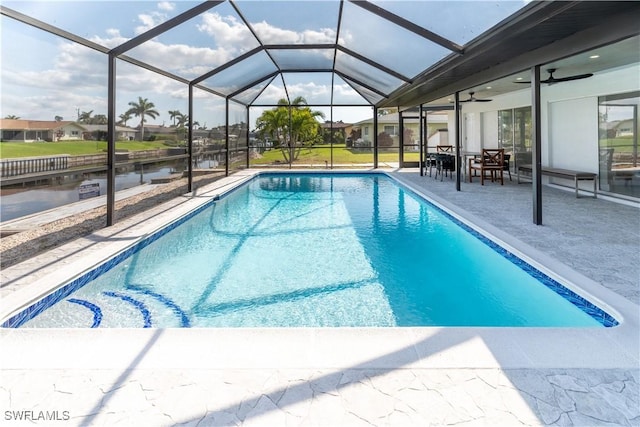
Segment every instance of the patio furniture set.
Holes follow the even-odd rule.
[[[509,180],[511,180],[510,154],[505,154],[503,147],[497,149],[482,149],[482,153],[464,153],[464,164],[468,166],[468,171],[462,170],[468,173],[469,183],[473,182],[473,177],[479,177],[482,186],[486,178],[493,182],[499,181],[504,186],[504,172],[508,172]],[[425,165],[429,170],[429,176],[432,176],[432,169],[435,168],[435,179],[439,176],[441,181],[446,174],[452,178],[456,167],[456,161],[453,146],[449,145],[436,146],[436,153],[427,154]],[[596,173],[560,168],[547,167],[543,166],[540,170],[542,175],[558,178],[573,180],[576,197],[579,198],[579,181],[593,181],[593,198],[597,198],[597,183],[598,177]],[[522,177],[532,178],[533,169],[531,164],[521,164],[516,166],[518,183],[522,183]]]

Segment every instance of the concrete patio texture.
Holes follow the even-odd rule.
[[[622,320],[616,328],[299,328],[245,329],[1,329],[0,334],[0,409],[0,425],[42,425],[331,426],[519,425],[640,426],[640,208],[604,199],[575,198],[572,189],[543,187],[543,226],[533,225],[531,185],[512,182],[462,184],[462,191],[456,193],[454,181],[419,175],[416,169],[392,171],[390,175],[512,247],[577,284]],[[104,259],[105,254],[124,247],[255,173],[249,169],[105,229],[2,271],[2,314],[43,292],[43,288]]]

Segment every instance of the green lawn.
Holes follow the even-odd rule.
[[[102,153],[106,151],[108,144],[104,141],[62,141],[60,142],[35,142],[31,143],[15,142],[0,142],[0,159],[12,158],[42,156],[66,154],[73,155],[84,155]],[[116,143],[116,150],[140,151],[143,150],[150,150],[169,147],[162,141],[120,141]]]
[[[608,147],[615,148],[616,152],[633,152],[634,140],[630,137],[620,137],[618,138],[600,139],[600,147],[603,148]]]
[[[106,141],[66,141],[62,142],[38,142],[30,143],[8,142],[0,142],[0,158],[16,158],[66,154],[73,155],[85,155],[102,153],[106,151],[107,145]],[[347,148],[343,145],[333,145],[333,164],[356,164],[373,163],[373,152],[362,149],[355,149]],[[326,161],[331,163],[331,148],[328,144],[303,149],[299,157],[293,164],[322,164]],[[132,151],[149,150],[169,147],[162,141],[145,142],[135,141],[116,142],[116,149]],[[263,158],[250,160],[252,165],[263,164],[272,164],[285,161],[280,149],[273,149],[262,153]],[[380,162],[398,162],[397,148],[391,151],[381,151],[378,157]],[[418,161],[418,153],[405,153],[405,160]]]
[[[360,149],[354,149],[348,148],[343,145],[333,145],[333,164],[352,164],[373,163],[373,152]],[[328,145],[319,145],[312,148],[304,148],[297,159],[293,164],[322,164],[326,161],[331,163],[331,147]],[[261,154],[262,158],[250,160],[252,165],[263,164],[272,164],[277,161],[284,162],[284,158],[280,149],[272,149]],[[392,151],[388,151],[380,152],[378,158],[380,162],[398,162],[398,153],[396,148]],[[405,153],[405,160],[416,161],[420,158],[418,153]]]

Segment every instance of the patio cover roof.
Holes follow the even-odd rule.
[[[274,105],[279,98],[293,99],[301,95],[312,105],[374,105],[380,107],[410,107],[537,64],[625,38],[637,31],[637,23],[640,18],[640,2],[580,1],[553,2],[489,1],[381,1],[374,0],[272,1],[227,0],[199,2],[180,1],[164,19],[151,17],[147,27],[131,29],[130,35],[122,34],[117,45],[112,39],[85,39],[79,34],[90,34],[80,9],[98,9],[102,16],[114,16],[133,22],[136,4],[141,8],[144,2],[127,2],[127,11],[123,10],[121,2],[78,2],[8,1],[0,8],[3,14],[182,82],[245,105]],[[65,21],[48,22],[53,7],[73,10]],[[191,55],[180,55],[188,49]]]

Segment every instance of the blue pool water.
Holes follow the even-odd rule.
[[[249,327],[278,326],[612,326],[618,323],[609,315],[423,199],[382,174],[263,174],[192,214],[188,219],[160,232],[106,264],[65,287],[41,303],[9,321],[3,326],[48,327]]]

